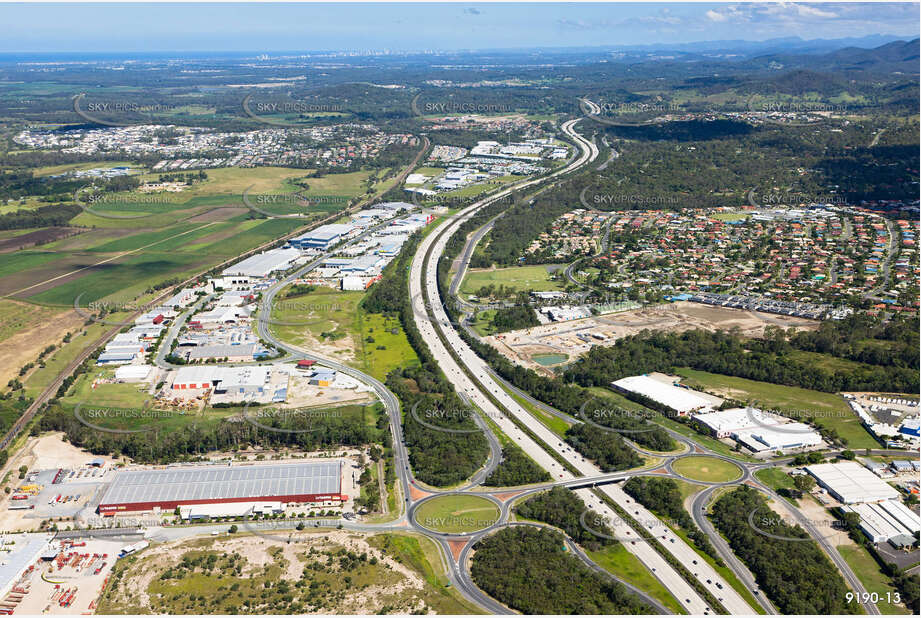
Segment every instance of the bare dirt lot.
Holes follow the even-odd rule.
[[[813,320],[686,302],[670,304],[564,322],[558,322],[486,337],[485,340],[512,361],[545,374],[551,372],[533,360],[533,356],[545,354],[567,354],[572,361],[595,345],[611,345],[618,339],[648,330],[675,332],[697,329],[712,331],[737,329],[741,335],[751,337],[761,336],[767,326],[775,325],[783,328],[816,329],[819,323]]]
[[[343,594],[329,595],[319,609],[303,613],[373,614],[379,611],[384,598],[404,598],[409,605],[400,609],[400,613],[421,609],[425,605],[419,596],[425,587],[425,581],[419,574],[368,543],[365,536],[345,531],[325,531],[314,533],[302,532],[295,535],[294,542],[285,544],[261,536],[241,533],[192,541],[187,539],[156,545],[146,550],[128,565],[116,588],[110,591],[100,608],[105,611],[134,610],[130,612],[160,613],[173,608],[168,597],[159,593],[157,583],[163,571],[176,567],[187,552],[205,552],[223,556],[241,556],[241,577],[259,583],[270,574],[276,585],[279,581],[295,584],[306,572],[308,579],[326,579],[304,568],[306,564],[314,564],[317,559],[343,551],[374,558],[375,564],[361,572],[350,571],[347,580],[358,579],[360,584],[344,584]],[[218,577],[196,573],[183,589],[206,593],[199,587],[210,584],[212,580],[221,581]],[[193,606],[191,613],[213,611],[213,607]],[[330,560],[328,569],[332,571],[340,570]]]

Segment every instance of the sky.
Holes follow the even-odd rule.
[[[608,3],[409,3],[275,4],[245,3],[151,4],[6,4],[0,3],[0,52],[234,51],[390,50],[401,51],[633,45],[725,40],[761,40],[786,37],[831,39],[881,34],[916,38],[919,27],[919,3]]]

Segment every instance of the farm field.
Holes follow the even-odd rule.
[[[818,425],[836,430],[839,436],[846,439],[850,448],[876,448],[880,445],[861,425],[857,416],[839,395],[789,386],[780,385],[699,371],[681,367],[676,372],[684,378],[682,382],[691,388],[698,388],[722,396],[742,400],[757,401],[758,407],[796,412],[805,417],[807,413],[814,413]]]
[[[506,268],[472,269],[468,271],[458,292],[465,295],[475,295],[481,287],[491,285],[502,285],[520,290],[549,291],[561,290],[565,288],[565,282],[551,280],[550,276],[551,270],[560,265],[537,265]]]

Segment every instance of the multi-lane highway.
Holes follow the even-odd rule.
[[[618,482],[637,474],[652,473],[652,469],[605,473],[570,447],[518,403],[509,392],[573,423],[578,421],[507,384],[466,344],[445,310],[437,283],[437,264],[448,242],[464,221],[484,207],[527,187],[549,187],[566,175],[595,160],[599,149],[574,130],[578,120],[569,120],[561,128],[579,147],[579,155],[553,174],[519,182],[474,203],[445,220],[421,241],[410,267],[410,292],[414,321],[429,349],[461,398],[491,420],[500,431],[552,475],[552,481],[511,492],[518,498],[558,485],[570,487],[587,506],[603,517],[625,548],[636,556],[690,614],[711,614],[725,610],[733,614],[752,614],[755,609],[689,545],[654,515],[623,492]],[[487,595],[471,581],[468,562],[474,541],[510,523],[511,503],[507,489],[490,496],[481,483],[498,464],[502,445],[483,417],[475,420],[490,442],[490,455],[483,467],[462,486],[446,492],[423,486],[414,479],[402,435],[402,413],[399,401],[380,381],[350,366],[277,339],[271,331],[271,308],[279,291],[320,264],[328,255],[321,255],[264,291],[255,329],[260,336],[286,354],[274,362],[313,359],[369,386],[384,404],[390,420],[395,468],[401,494],[399,511],[390,522],[374,524],[336,520],[323,523],[366,532],[412,529],[433,539],[443,551],[449,580],[461,594],[490,613],[510,613],[509,609]],[[468,535],[443,534],[423,527],[413,517],[419,505],[436,494],[473,492],[497,502],[501,515],[495,525]],[[704,512],[716,484],[710,485],[693,500],[692,516],[711,538],[720,554],[744,585],[755,592],[758,602],[773,614],[777,610],[757,592],[754,579],[713,529]],[[801,512],[790,509],[838,565],[855,591],[864,592],[858,580],[834,549],[811,528]],[[690,453],[712,453],[687,438],[671,432],[686,448],[680,453],[665,457],[654,473],[678,478],[670,466],[674,459]],[[191,310],[176,320],[158,352],[156,364],[167,369],[166,353]],[[743,480],[776,498],[772,491],[751,475],[757,467],[729,458],[744,470]],[[609,504],[614,503],[656,540],[660,550],[646,541]],[[461,275],[475,243],[487,232],[494,218],[475,233],[463,252]],[[202,534],[204,528],[197,526],[164,532],[169,537]],[[571,545],[572,553],[603,575],[614,578],[595,564],[577,547]],[[661,612],[666,608],[643,592],[627,584],[627,588]],[[462,277],[457,277],[449,286],[452,299]],[[711,607],[707,600],[711,594],[721,607]],[[671,565],[679,562],[689,574],[683,574]],[[373,228],[350,242],[360,242]],[[196,303],[196,308],[209,300],[206,296]],[[867,612],[876,613],[873,605],[867,605]],[[276,528],[284,528],[286,522],[277,522]],[[693,587],[684,577],[695,579]]]
[[[438,291],[437,280],[437,263],[451,236],[465,220],[484,207],[503,196],[501,192],[463,209],[424,239],[413,261],[410,272],[410,292],[416,324],[440,366],[458,390],[488,416],[538,464],[557,478],[565,480],[602,475],[602,470],[569,447],[521,406],[493,379],[488,367],[462,339],[447,315]],[[645,526],[679,562],[697,567],[693,575],[730,613],[745,614],[754,611],[711,566],[699,560],[697,553],[647,510],[633,501],[617,485],[603,485],[597,489]],[[669,564],[654,548],[644,541],[604,502],[588,489],[578,489],[578,493],[587,504],[612,523],[616,534],[638,540],[625,546],[655,571],[656,575],[689,612],[703,614],[716,612]],[[581,146],[583,152],[574,162],[556,173],[562,176],[597,157],[597,147],[574,131],[575,120],[563,125],[563,130]],[[519,424],[527,427],[536,440],[520,429]]]

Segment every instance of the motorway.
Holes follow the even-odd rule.
[[[509,390],[549,412],[571,421],[578,421],[503,382],[461,338],[446,312],[437,287],[437,263],[450,237],[464,221],[484,207],[521,189],[556,179],[595,160],[599,149],[575,131],[576,119],[562,124],[563,131],[578,144],[581,152],[572,162],[551,175],[523,181],[486,197],[446,219],[422,241],[410,266],[410,295],[415,323],[438,363],[462,399],[476,407],[553,478],[551,482],[527,487],[485,491],[480,484],[499,463],[500,441],[482,417],[476,420],[490,442],[490,456],[482,468],[461,487],[443,490],[422,486],[413,476],[402,434],[402,413],[398,399],[377,379],[338,361],[280,341],[271,333],[271,307],[279,291],[317,266],[328,256],[319,256],[264,291],[255,326],[260,337],[287,355],[271,363],[310,358],[368,385],[382,401],[388,415],[392,434],[394,463],[401,496],[400,506],[391,521],[375,524],[338,520],[320,522],[320,527],[340,527],[361,532],[412,531],[428,536],[438,544],[447,563],[447,578],[462,595],[490,613],[507,614],[512,612],[473,584],[469,571],[470,551],[477,540],[509,524],[512,501],[557,485],[570,486],[587,506],[606,519],[618,539],[650,570],[689,614],[718,613],[653,546],[644,540],[607,503],[612,501],[638,521],[678,563],[731,614],[752,614],[755,610],[685,542],[655,516],[624,493],[617,482],[641,473],[680,478],[670,467],[674,460],[692,453],[713,454],[684,436],[672,433],[684,446],[683,452],[667,456],[658,467],[606,474],[563,442],[510,396]],[[414,514],[420,504],[433,496],[467,492],[486,497],[499,505],[501,515],[496,524],[468,535],[445,534],[429,530],[415,521]],[[695,498],[692,514],[700,527],[707,532],[726,562],[746,586],[755,591],[754,579],[728,548],[705,517],[705,508],[713,491],[722,484],[697,483],[707,488]],[[208,526],[178,526],[152,530],[151,539],[166,540],[210,533]],[[164,360],[171,342],[192,310],[175,321],[158,351],[156,363],[163,368],[172,367]],[[759,466],[724,457],[742,467],[744,478],[729,484],[748,482],[777,499],[771,490],[761,484],[752,474]],[[863,592],[862,586],[828,541],[823,545],[857,592]],[[668,612],[659,602],[624,581],[618,580],[662,614]],[[617,580],[588,558],[581,549],[570,543],[574,555],[598,572]],[[818,533],[798,510],[792,509],[815,539]],[[296,522],[272,522],[272,529],[293,528]],[[776,611],[762,595],[755,597],[771,614]],[[482,228],[472,237],[473,245],[486,233]],[[452,282],[451,291],[456,292],[459,277]],[[226,524],[212,527],[218,532],[226,530]],[[360,241],[372,229],[350,242]],[[202,297],[196,307],[208,301]]]
[[[502,191],[460,211],[423,240],[412,263],[410,274],[410,293],[416,324],[440,366],[457,389],[489,417],[539,465],[550,472],[554,478],[573,480],[582,476],[593,477],[603,474],[597,466],[563,444],[557,436],[531,416],[493,379],[485,364],[461,338],[451,323],[439,297],[436,279],[438,259],[452,233],[476,211],[503,196]],[[604,502],[589,489],[577,489],[577,493],[588,506],[612,523],[617,536],[638,539],[625,546],[650,568],[688,612],[698,614],[711,613],[715,611],[652,546],[643,540]],[[633,501],[617,485],[602,485],[599,490],[645,525],[682,564],[690,565],[699,558],[695,551],[644,508]],[[697,570],[699,582],[733,614],[750,614],[754,611],[708,564],[702,563]],[[574,131],[575,120],[563,124],[563,130],[582,147],[583,153],[578,159],[557,174],[562,174],[593,160],[597,155],[597,147]],[[521,430],[512,417],[534,434],[540,443]],[[493,399],[509,412],[509,417],[494,404]],[[557,461],[558,457],[567,462],[567,468]],[[449,349],[458,355],[457,361]]]
[[[416,323],[441,367],[462,394],[490,418],[539,465],[565,481],[579,480],[555,460],[560,456],[584,477],[597,478],[602,474],[593,464],[559,442],[558,438],[511,398],[486,364],[461,339],[445,310],[436,282],[437,262],[453,232],[476,211],[503,196],[496,194],[461,211],[425,239],[417,252],[410,273],[410,293]],[[642,522],[649,531],[662,540],[663,546],[685,566],[691,566],[694,576],[731,614],[753,613],[753,609],[707,563],[699,564],[697,553],[642,506],[634,503],[617,485],[604,485],[598,489]],[[707,613],[713,611],[695,591],[651,548],[641,541],[638,546],[631,542],[626,548],[638,555],[684,606],[691,613]],[[857,592],[863,592],[862,585],[835,549],[818,532],[798,510],[795,515],[804,528],[815,538],[843,573],[850,586]],[[719,548],[729,566],[769,612],[777,611],[758,591],[751,574],[723,543]],[[587,489],[575,489],[586,504],[616,523],[620,519]],[[743,465],[744,478],[730,483],[748,482],[777,500],[776,494],[754,477],[749,467]],[[703,511],[712,489],[698,503],[694,518],[711,533],[715,534]],[[539,439],[534,440],[503,414],[494,402],[498,403]],[[573,167],[594,158],[591,144]],[[587,143],[572,131],[574,122],[563,127],[580,144]],[[614,531],[629,538],[633,532],[625,525]],[[464,250],[464,258],[470,258],[470,244]],[[870,613],[879,613],[869,604],[864,607]],[[699,453],[707,451],[694,444],[692,449]],[[457,290],[456,278],[450,289]],[[483,235],[475,234],[474,243]]]

